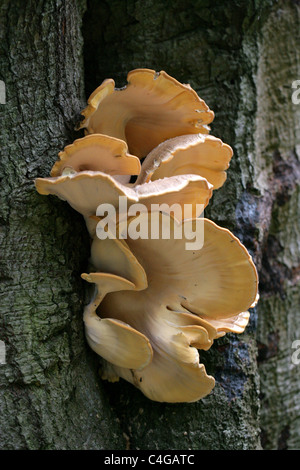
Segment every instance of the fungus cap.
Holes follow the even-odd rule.
[[[153,359],[141,370],[131,370],[111,364],[105,372],[106,378],[116,380],[117,376],[124,378],[139,388],[146,396],[155,401],[178,402],[189,402],[198,400],[210,392],[214,385],[214,379],[206,374],[205,367],[200,363],[197,348],[208,350],[214,340],[229,331],[240,333],[244,330],[249,318],[247,310],[254,302],[257,295],[258,281],[256,269],[248,252],[234,235],[206,219],[196,219],[182,221],[184,237],[180,238],[173,237],[173,229],[169,239],[136,239],[129,236],[126,241],[126,245],[147,274],[148,286],[141,290],[126,290],[110,292],[94,307],[94,312],[102,318],[114,318],[124,322],[147,337],[153,350]],[[200,228],[204,230],[204,244],[200,250],[187,250],[185,244]],[[158,214],[161,224],[176,225],[178,221],[166,214]],[[140,224],[144,222],[151,224],[151,214],[143,213],[138,216]],[[120,224],[119,233],[122,233],[128,221]],[[126,275],[125,269],[122,274]]]
[[[145,157],[152,149],[165,140],[179,135],[200,133],[209,133],[207,125],[213,120],[214,114],[205,103],[189,85],[182,84],[163,71],[158,73],[150,69],[137,69],[130,72],[127,77],[128,85],[121,89],[116,89],[114,80],[110,79],[104,81],[91,95],[88,100],[88,105],[82,112],[84,118],[77,128],[85,128],[88,134],[99,133],[109,135],[126,141],[130,152],[139,157]]]
[[[91,256],[90,261],[95,271],[100,272],[108,273],[129,281],[133,285],[135,290],[144,290],[148,287],[147,277],[144,269],[127,245],[125,240],[112,237],[109,237],[103,240],[96,237],[93,240],[91,247]],[[93,282],[92,278],[87,278],[85,274],[84,279],[89,282]]]
[[[175,200],[178,208],[176,214],[180,218],[184,217],[184,208],[192,208],[192,212],[188,216],[200,216],[198,209],[200,207],[200,214],[207,205],[212,194],[212,186],[203,178],[196,175],[181,175],[163,179],[132,187],[123,184],[117,181],[111,176],[105,173],[89,171],[83,171],[79,173],[76,172],[56,177],[42,178],[36,178],[35,183],[37,190],[40,194],[47,195],[51,194],[59,197],[60,199],[68,201],[72,208],[79,212],[85,217],[89,229],[94,225],[91,220],[86,219],[90,216],[95,215],[100,204],[108,204],[119,210],[120,196],[126,199],[128,208],[135,203],[139,203],[144,205],[146,209],[150,209],[152,204],[159,204],[170,205],[171,209]]]
[[[123,278],[111,274],[101,273],[92,273],[90,274],[82,274],[82,278],[97,285],[96,295],[91,304],[85,309],[84,318],[87,339],[90,346],[96,353],[117,366],[132,369],[141,369],[150,363],[152,359],[152,348],[148,339],[142,334],[124,322],[113,318],[100,319],[95,312],[95,306],[99,304],[104,296],[109,292],[135,289],[134,284]]]
[[[56,177],[62,175],[65,169],[75,172],[88,171],[99,171],[111,175],[139,175],[141,168],[140,162],[138,158],[128,153],[127,144],[122,140],[100,134],[92,134],[76,140],[71,144],[66,146],[63,151],[58,154],[59,158],[51,170],[51,176]]]
[[[208,135],[199,134],[179,136],[168,140],[162,143],[150,152],[143,162],[141,171],[137,179],[136,184],[142,184],[147,181],[154,180],[166,177],[170,175],[189,174],[196,174],[205,178],[212,184],[214,189],[220,188],[224,183],[226,179],[226,171],[233,153],[231,147],[215,137]]]

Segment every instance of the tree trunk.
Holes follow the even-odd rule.
[[[6,104],[0,104],[1,122],[1,266],[0,276],[1,294],[0,338],[5,348],[5,361],[0,362],[0,449],[233,449],[300,449],[300,404],[299,365],[292,362],[292,342],[300,338],[299,295],[299,129],[300,105],[292,102],[292,82],[299,77],[299,2],[282,0],[238,0],[209,2],[205,0],[91,0],[86,3],[82,0],[2,0],[0,8],[0,78],[6,86]],[[88,293],[79,273],[85,272],[89,255],[89,241],[84,222],[67,204],[53,197],[42,197],[35,192],[33,178],[47,176],[60,150],[80,135],[72,131],[88,96],[105,78],[114,78],[117,86],[125,86],[127,71],[142,67],[163,70],[183,83],[189,83],[216,113],[210,132],[233,147],[234,154],[225,186],[215,193],[205,215],[235,233],[250,251],[259,270],[261,299],[251,314],[250,324],[242,335],[229,334],[215,342],[208,352],[199,351],[208,373],[216,377],[216,387],[209,396],[193,404],[169,404],[152,402],[124,380],[113,384],[99,380],[99,359],[88,347],[84,337],[82,314]]]
[[[37,194],[32,181],[38,176],[47,176],[59,150],[76,138],[73,129],[83,104],[83,75],[81,25],[84,4],[80,2],[55,0],[39,1],[6,0],[1,2],[1,78],[6,84],[6,104],[1,106],[1,338],[6,346],[6,364],[0,366],[1,395],[0,402],[0,447],[6,449],[53,449],[120,448],[125,444],[120,425],[110,407],[107,396],[98,380],[96,361],[86,346],[82,325],[84,294],[80,273],[84,271],[89,252],[89,242],[82,219],[66,204],[54,198],[43,198]]]

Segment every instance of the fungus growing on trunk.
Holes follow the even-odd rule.
[[[110,137],[100,134],[92,134],[76,140],[71,144],[66,146],[63,151],[58,154],[59,158],[53,167],[50,173],[52,177],[78,172],[87,171],[99,171],[114,176],[115,179],[127,183],[132,175],[138,175],[141,169],[140,160],[135,156],[129,154],[127,144],[122,140]],[[125,178],[121,176],[126,174]]]
[[[120,257],[123,261],[115,264],[122,279],[130,279],[131,284],[118,289],[113,286],[110,291],[97,278],[98,274],[83,275],[86,280],[95,283],[96,289],[95,299],[86,308],[84,317],[86,325],[93,319],[118,319],[141,333],[148,339],[153,351],[153,358],[148,363],[134,370],[129,366],[121,367],[114,361],[107,359],[111,353],[104,351],[107,341],[100,331],[93,330],[93,343],[89,339],[89,327],[86,331],[89,343],[96,353],[101,346],[102,355],[110,364],[105,367],[105,378],[115,381],[119,376],[136,385],[146,396],[156,401],[179,402],[189,402],[198,400],[210,392],[214,384],[214,379],[206,374],[204,366],[200,363],[197,348],[206,350],[210,348],[214,340],[229,331],[239,333],[244,330],[249,318],[248,308],[255,303],[257,292],[257,273],[250,256],[239,240],[226,229],[221,228],[209,220],[194,219],[181,222],[184,227],[184,236],[179,239],[174,238],[174,230],[170,229],[170,239],[133,239],[128,236],[126,241],[106,240],[100,241],[95,239],[96,248],[92,247],[92,262],[98,270],[103,266],[97,249],[102,243],[102,252],[107,251],[108,245],[115,258]],[[185,249],[184,245],[200,227],[204,223],[204,243],[202,248],[194,251]],[[135,268],[140,265],[138,272],[145,273],[147,283],[135,289],[131,286],[141,277],[129,275],[128,267],[132,264]],[[161,224],[174,226],[177,222],[167,214],[159,214]],[[141,217],[150,224],[151,214],[145,212]],[[105,263],[105,269],[112,273],[115,265]],[[124,264],[124,246],[129,256]],[[129,221],[120,226],[120,233]]]
[[[98,206],[111,209],[113,214],[117,215],[118,219],[125,218],[132,205],[139,204],[144,211],[150,210],[154,204],[158,204],[165,211],[172,210],[178,219],[186,217],[198,217],[207,205],[212,194],[211,185],[203,178],[193,175],[183,175],[148,183],[131,188],[117,181],[109,175],[99,172],[84,171],[79,173],[72,173],[58,177],[36,178],[36,187],[38,192],[43,195],[55,195],[69,203],[71,207],[84,216],[91,237],[95,234],[96,223],[93,217],[97,212]]]
[[[137,179],[136,184],[140,184],[173,175],[190,174],[195,174],[200,175],[208,180],[212,184],[214,189],[220,188],[224,183],[226,179],[226,171],[233,153],[230,146],[224,143],[219,139],[209,135],[197,134],[180,136],[168,140],[160,144],[148,154],[143,163],[141,171]]]
[[[180,83],[163,71],[157,73],[153,70],[147,69],[137,69],[130,72],[127,77],[128,85],[120,89],[116,89],[114,79],[106,79],[91,95],[88,100],[88,105],[82,113],[84,118],[77,128],[85,128],[88,134],[99,133],[109,135],[126,141],[130,152],[140,158],[144,157],[154,148],[162,142],[179,135],[203,133],[208,133],[208,124],[212,122],[214,114],[191,87]]]
[[[86,330],[86,337],[91,348],[98,354],[110,362],[119,366],[131,369],[140,369],[151,363],[153,354],[151,345],[147,337],[121,320],[112,318],[100,319],[96,314],[95,308],[106,294],[117,291],[136,289],[135,285],[126,279],[115,275],[104,273],[92,273],[88,275],[84,274],[82,276],[86,281],[95,283],[99,287],[97,290],[97,296],[85,310],[84,319]]]
[[[212,193],[212,187],[205,178],[197,175],[180,175],[162,179],[143,184],[128,185],[119,181],[120,175],[131,175],[140,170],[140,160],[136,157],[128,154],[126,143],[118,139],[98,134],[93,134],[77,140],[71,145],[66,146],[63,152],[58,153],[60,158],[54,165],[49,178],[37,178],[35,182],[38,193],[45,195],[55,195],[69,203],[71,207],[84,216],[89,230],[94,232],[95,224],[90,216],[96,215],[97,209],[101,204],[111,205],[120,213],[120,197],[126,199],[126,205],[125,210],[129,209],[131,205],[139,203],[144,205],[146,210],[150,210],[152,204],[162,204],[172,206],[175,201],[177,205],[176,217],[180,219],[184,216],[184,207],[192,207],[187,217],[199,216],[208,203]]]
[[[215,382],[213,377],[207,375],[197,350],[208,350],[216,339],[228,332],[243,333],[249,319],[248,309],[254,306],[258,298],[258,276],[251,257],[245,248],[233,234],[201,216],[211,197],[213,189],[218,189],[224,184],[233,149],[219,139],[208,135],[208,125],[213,119],[213,113],[189,85],[182,85],[164,72],[157,73],[148,69],[138,69],[128,73],[128,86],[117,91],[113,80],[106,80],[89,98],[87,108],[83,111],[84,119],[79,127],[85,128],[87,135],[66,147],[53,167],[49,178],[38,178],[35,182],[38,193],[56,195],[84,216],[91,238],[91,272],[82,274],[83,279],[94,285],[93,297],[83,313],[87,341],[91,348],[103,358],[102,378],[112,381],[122,378],[132,383],[152,400],[171,402],[192,402],[204,397],[212,390]],[[132,175],[138,176],[134,184],[129,182]],[[146,157],[142,165],[139,160]]]

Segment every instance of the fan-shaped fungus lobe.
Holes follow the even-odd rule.
[[[220,140],[208,134],[208,124],[213,120],[214,114],[189,85],[183,85],[163,71],[159,73],[149,69],[138,69],[128,73],[128,85],[118,91],[112,79],[106,80],[93,92],[83,113],[84,118],[79,127],[85,129],[86,135],[65,148],[54,165],[49,178],[37,178],[36,185],[39,194],[53,194],[66,201],[85,218],[91,238],[91,272],[82,274],[82,278],[94,285],[94,296],[83,312],[87,341],[91,348],[103,358],[103,378],[113,381],[123,378],[132,383],[152,400],[171,402],[189,402],[198,400],[210,392],[215,382],[200,362],[197,349],[209,350],[214,340],[227,332],[242,333],[249,320],[249,308],[254,306],[258,297],[258,278],[254,264],[246,249],[233,234],[210,221],[199,217],[201,208],[206,207],[212,195],[212,190],[220,188],[226,180],[226,173],[232,154],[232,149]],[[143,207],[138,220],[149,228],[152,221],[153,209],[161,228],[171,227],[169,239],[159,236],[145,238],[133,237],[128,231],[129,225],[137,221],[137,216],[127,217],[120,200],[125,200],[129,210],[137,203]],[[116,222],[118,237],[97,238],[100,204],[110,205],[119,216]],[[186,250],[186,243],[197,233],[204,229],[204,239],[202,249]],[[186,218],[183,208],[189,204],[193,209]],[[175,237],[175,227],[182,229],[182,237]],[[138,176],[134,184],[128,183],[132,175]],[[139,160],[146,157],[142,165]]]

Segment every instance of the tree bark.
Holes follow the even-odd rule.
[[[1,216],[0,223],[1,263],[0,274],[1,296],[0,336],[6,347],[6,363],[0,366],[0,449],[228,449],[300,449],[300,404],[299,365],[292,363],[292,342],[300,338],[299,295],[299,128],[300,106],[292,103],[292,82],[299,77],[299,2],[279,0],[238,0],[209,2],[205,0],[100,0],[38,0],[34,1],[2,0],[0,11],[0,78],[6,85],[6,105],[0,104],[1,122]],[[114,78],[117,86],[124,86],[128,70],[141,67],[163,70],[183,83],[189,83],[216,113],[211,132],[233,147],[234,154],[225,186],[215,193],[205,215],[235,233],[250,251],[259,270],[261,299],[251,314],[250,324],[242,335],[229,334],[215,342],[208,352],[199,351],[208,373],[216,377],[216,387],[209,396],[194,404],[164,404],[152,402],[125,381],[113,384],[99,380],[98,371],[100,360],[89,349],[84,338],[82,315],[88,292],[79,274],[85,271],[89,255],[89,241],[82,218],[64,202],[36,194],[33,183],[34,178],[48,175],[59,150],[79,136],[73,129],[88,96],[105,78]]]
[[[0,18],[1,78],[6,84],[6,104],[1,106],[1,339],[6,344],[6,364],[0,365],[0,449],[61,449],[122,448],[124,441],[119,425],[98,380],[95,359],[86,346],[82,325],[82,313],[84,302],[83,282],[79,279],[89,255],[89,242],[82,219],[66,204],[54,198],[44,198],[38,195],[34,187],[33,178],[48,175],[59,150],[76,138],[73,129],[83,104],[83,75],[81,25],[84,2],[54,0],[40,1],[5,0],[1,2]]]
[[[300,12],[299,2],[284,2],[273,8],[263,26],[261,32],[257,77],[256,152],[256,173],[261,193],[259,204],[261,238],[259,239],[261,248],[261,299],[258,309],[258,324],[257,335],[259,356],[258,360],[261,383],[261,414],[262,444],[265,449],[300,449],[300,416],[299,412],[300,398],[300,364],[293,360],[294,342],[300,340],[300,318],[299,314],[300,296],[300,185],[300,104],[292,100],[293,91],[292,83],[299,78]]]

